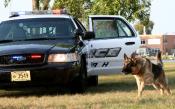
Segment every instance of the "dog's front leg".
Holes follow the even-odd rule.
[[[141,97],[144,87],[145,83],[144,85],[144,81],[140,81],[140,88],[139,93],[139,97]]]
[[[139,79],[139,78],[136,77],[136,81],[138,90],[138,97],[142,96],[141,95],[141,91],[140,93],[141,87],[141,83]]]

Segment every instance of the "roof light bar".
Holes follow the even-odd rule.
[[[68,13],[66,9],[59,9],[55,10],[47,10],[39,11],[41,10],[37,11],[26,11],[12,12],[10,13],[10,17],[16,17],[22,15],[46,15],[50,14],[48,15],[52,14],[57,15],[64,14],[68,14]]]

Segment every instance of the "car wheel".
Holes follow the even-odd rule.
[[[97,75],[95,76],[89,76],[87,79],[88,84],[87,82],[88,86],[97,86],[98,84],[98,76]]]
[[[72,85],[71,86],[71,92],[74,93],[81,93],[85,92],[85,91],[87,87],[86,88],[87,84],[87,73],[86,66],[86,62],[84,58],[82,58],[81,61],[81,66],[79,74],[79,76],[74,79],[72,83],[74,84]]]

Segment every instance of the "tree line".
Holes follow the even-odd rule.
[[[144,26],[147,34],[151,34],[154,24],[151,20],[150,22],[150,16],[151,0],[54,0],[53,6],[50,6],[50,4],[51,0],[32,0],[32,4],[33,10],[40,10],[57,9],[66,8],[71,15],[80,19],[87,18],[87,16],[91,14],[92,15],[104,14],[105,15],[120,15],[124,17],[129,21],[135,24],[135,27],[137,31],[141,34],[143,34]],[[7,7],[11,0],[4,0],[4,6]]]

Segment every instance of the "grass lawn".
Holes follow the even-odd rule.
[[[0,90],[0,108],[9,109],[42,109],[46,108],[51,109],[175,109],[175,63],[165,63],[165,67],[167,78],[168,76],[169,84],[173,94],[170,96],[161,96],[159,92],[150,86],[146,86],[143,95],[139,100],[137,97],[137,88],[135,80],[131,75],[126,75],[128,76],[122,75],[102,76],[99,80],[99,85],[96,87],[91,87],[87,89],[86,93],[82,94],[71,94],[63,91],[63,92],[58,89],[46,89],[48,88],[41,89],[43,88],[35,89],[24,89],[21,91],[16,91]]]

